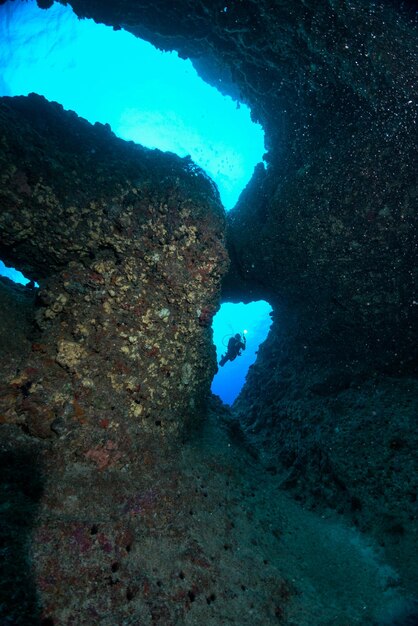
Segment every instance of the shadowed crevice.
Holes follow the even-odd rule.
[[[4,626],[20,625],[34,626],[40,624],[40,613],[36,589],[31,570],[32,566],[30,553],[31,537],[35,523],[39,502],[43,492],[43,480],[37,446],[25,436],[17,434],[14,427],[10,428],[5,426],[2,430],[2,440],[0,444],[0,550],[2,565],[0,576],[0,623]],[[15,439],[7,441],[13,430]],[[16,437],[19,441],[19,445],[13,449],[11,445],[16,446]]]

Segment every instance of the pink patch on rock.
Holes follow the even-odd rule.
[[[119,461],[123,454],[117,451],[117,444],[109,439],[108,441],[103,444],[91,449],[86,452],[84,456],[89,459],[96,463],[99,470],[103,470],[104,469],[115,465]]]

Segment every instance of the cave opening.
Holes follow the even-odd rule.
[[[26,285],[33,283],[35,287],[39,287],[38,283],[27,277],[21,272],[17,269],[6,265],[3,261],[0,260],[0,276],[4,276],[4,277],[8,278],[14,282],[19,284]]]
[[[201,79],[190,60],[181,59],[176,52],[164,52],[122,29],[116,30],[88,19],[79,20],[70,6],[56,3],[48,10],[39,9],[35,1],[27,2],[17,0],[0,6],[0,96],[26,95],[33,92],[57,102],[93,123],[109,124],[117,136],[152,149],[173,152],[182,157],[188,156],[216,182],[225,210],[231,209],[251,177],[256,164],[263,161],[264,148],[264,132],[260,125],[252,121],[249,108],[221,92]]]
[[[241,351],[241,355],[232,361],[227,361],[224,366],[220,365],[212,383],[212,392],[220,397],[225,404],[232,405],[239,394],[245,383],[247,372],[256,360],[259,347],[267,338],[272,322],[271,314],[273,310],[270,304],[264,300],[247,303],[236,303],[226,302],[221,305],[220,309],[213,319],[213,340],[216,348],[218,364],[222,356],[226,353],[229,339],[238,333],[245,338],[246,348]]]

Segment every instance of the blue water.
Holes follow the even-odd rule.
[[[49,10],[40,10],[35,3],[17,0],[0,6],[0,95],[24,95],[34,92],[56,101],[92,122],[109,123],[116,135],[127,140],[132,140],[145,146],[173,152],[181,156],[191,155],[192,159],[215,180],[226,209],[232,208],[251,177],[256,164],[262,161],[264,151],[264,133],[261,126],[252,122],[249,108],[222,95],[198,76],[190,61],[178,58],[177,53],[163,52],[123,30],[117,31],[88,19],[79,20],[70,7],[55,3]]]
[[[4,263],[0,260],[0,276],[4,276],[17,283],[25,285],[31,280],[26,277],[19,271],[14,268],[10,267],[6,267]]]
[[[218,372],[213,379],[212,388],[213,393],[219,395],[225,404],[232,404],[238,395],[244,383],[249,368],[255,361],[258,347],[267,337],[272,321],[269,314],[273,308],[265,301],[259,301],[246,304],[240,303],[236,304],[230,303],[224,303],[215,317],[213,321],[214,342],[216,347],[218,363],[225,351],[229,338],[237,333],[245,333],[247,343],[245,351],[232,362],[228,361]]]

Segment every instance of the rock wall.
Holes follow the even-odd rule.
[[[86,580],[94,580],[105,559],[110,576],[110,543],[130,544],[131,518],[155,506],[158,497],[168,515],[171,488],[164,481],[164,464],[203,417],[216,364],[210,324],[219,302],[220,280],[228,264],[224,245],[225,215],[212,183],[189,160],[144,149],[117,139],[106,126],[92,125],[38,96],[0,99],[1,170],[0,257],[40,283],[39,289],[12,287],[8,281],[1,282],[1,449],[3,456],[17,455],[13,462],[26,473],[32,466],[37,485],[28,520],[38,512],[37,534],[32,547],[34,574],[46,616],[56,614],[60,624],[67,605],[66,588],[72,587],[72,602],[81,604]],[[96,524],[106,518],[107,536],[99,535],[99,555],[89,552],[82,566],[86,579],[75,567],[95,533]],[[20,609],[22,624],[29,609],[23,601]],[[25,524],[23,508],[15,516]]]
[[[224,213],[210,183],[190,162],[116,140],[109,128],[90,124],[37,96],[27,98],[3,99],[1,103],[2,143],[2,212],[0,216],[1,254],[4,260],[15,265],[40,282],[34,312],[39,340],[33,343],[29,367],[43,374],[19,375],[38,389],[39,403],[47,385],[44,364],[51,365],[49,399],[54,386],[57,400],[51,414],[66,412],[71,416],[76,395],[83,415],[83,397],[99,391],[100,386],[110,387],[114,406],[126,405],[127,417],[149,431],[164,434],[180,430],[188,415],[194,415],[206,394],[215,368],[210,323],[216,309],[220,277],[225,268],[226,254],[222,245]],[[55,377],[62,379],[66,392],[62,394],[56,387]],[[67,389],[68,379],[74,383]]]
[[[312,122],[293,134],[297,148],[286,165],[276,158],[266,173],[260,168],[230,217],[228,238],[233,266],[225,284],[225,297],[237,298],[247,286],[250,297],[265,297],[275,307],[275,321],[269,337],[247,379],[247,383],[234,408],[242,428],[265,463],[283,476],[283,484],[312,506],[330,506],[348,515],[357,525],[375,534],[397,563],[407,563],[406,578],[416,584],[418,573],[407,557],[417,539],[417,440],[415,422],[417,412],[416,351],[417,308],[414,292],[417,277],[416,250],[416,121],[414,75],[416,67],[405,67],[409,46],[406,35],[411,26],[382,3],[379,10],[385,15],[385,32],[379,35],[381,51],[373,55],[370,46],[377,33],[366,15],[362,26],[329,54],[339,72],[338,97],[327,105],[325,120],[322,105],[310,111]],[[357,60],[347,58],[343,71],[338,59],[344,47],[357,50]],[[359,92],[357,80],[368,76],[369,88]],[[249,225],[256,222],[260,225],[256,236]],[[323,55],[328,41],[323,30]],[[355,14],[355,4],[345,7]],[[347,21],[342,7],[340,20]],[[386,65],[383,60],[391,58],[393,63]]]
[[[386,116],[364,111],[356,123],[341,127],[324,147],[318,127],[318,149],[306,155],[305,165],[293,172],[258,172],[229,219],[229,245],[234,265],[225,285],[225,292],[234,298],[247,282],[249,293],[266,298],[275,307],[275,320],[268,343],[260,350],[257,365],[250,371],[247,384],[235,406],[238,419],[264,460],[283,473],[283,481],[299,496],[317,506],[319,501],[347,513],[356,523],[376,533],[383,543],[399,542],[399,535],[416,538],[417,444],[415,424],[417,352],[414,338],[418,324],[414,291],[416,280],[416,174],[413,167],[415,148],[414,122],[407,112],[401,114],[398,125],[390,125]],[[260,223],[259,240],[252,237],[249,223]],[[393,528],[399,529],[395,539],[391,533]]]

